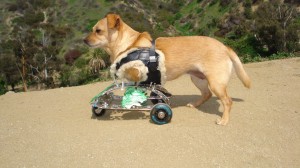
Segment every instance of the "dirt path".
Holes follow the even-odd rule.
[[[84,86],[25,93],[9,93],[0,97],[0,167],[138,167],[268,167],[300,167],[300,58],[258,63],[246,64],[246,70],[252,79],[253,87],[248,91],[233,74],[229,86],[229,93],[234,100],[230,123],[225,127],[216,125],[215,121],[220,115],[221,106],[215,96],[198,109],[193,109],[183,106],[198,96],[199,92],[192,84],[188,76],[184,76],[174,81],[167,83],[166,88],[175,95],[172,99],[173,109],[173,118],[171,123],[161,126],[149,122],[149,114],[138,112],[116,113],[106,113],[102,119],[95,119],[91,117],[89,101],[92,97],[112,82],[98,83]]]

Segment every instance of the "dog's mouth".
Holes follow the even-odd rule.
[[[90,43],[87,39],[85,39],[83,40],[85,44],[86,44],[90,47],[94,46],[91,44]]]
[[[99,47],[102,45],[100,43],[96,44],[92,44],[86,39],[82,40],[84,41],[84,43],[90,47],[95,48]]]

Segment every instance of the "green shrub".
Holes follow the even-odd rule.
[[[102,73],[92,73],[88,67],[86,66],[82,68],[79,68],[74,65],[74,66],[65,65],[62,69],[61,73],[60,78],[61,83],[60,86],[75,86],[85,84],[92,82],[103,80],[107,80],[107,76],[102,77],[101,74]],[[105,71],[104,69],[103,71]]]
[[[236,51],[239,56],[242,56],[247,55],[253,57],[257,56],[259,52],[258,52],[256,47],[255,47],[257,42],[253,36],[245,36],[239,39],[227,39],[229,38],[224,39],[224,43],[229,46],[233,48]]]
[[[6,84],[4,80],[0,77],[0,95],[2,95],[6,93],[7,91]]]
[[[279,52],[274,54],[273,54],[268,57],[270,60],[278,59],[282,59],[287,58],[294,57],[296,56],[292,53],[283,52]]]
[[[84,58],[81,57],[79,58],[76,60],[75,60],[74,64],[77,68],[82,69],[86,66],[88,65],[88,61]]]
[[[252,56],[248,54],[240,56],[239,57],[241,61],[241,62],[245,63],[254,62],[261,62],[263,60],[261,56],[259,55]]]
[[[61,82],[61,86],[75,86],[80,85],[84,83],[88,77],[88,73],[86,69],[79,69],[74,66],[72,67],[66,67],[68,66],[64,67],[63,71],[60,77]]]
[[[210,6],[211,6],[215,5],[218,1],[219,0],[212,0],[209,5]]]
[[[203,10],[203,8],[199,8],[201,7],[197,8],[196,12],[198,13],[196,14],[200,14]]]
[[[239,57],[243,63],[255,62],[259,62],[265,60],[271,60],[287,58],[294,57],[296,56],[292,53],[286,52],[278,52],[274,54],[268,55],[267,52],[263,51],[256,47],[257,46],[257,42],[254,37],[249,36],[245,36],[245,37],[239,39],[233,40],[235,39],[226,39],[225,38],[224,43],[234,49]]]
[[[61,83],[60,82],[60,86],[69,86],[70,84],[69,79],[71,75],[71,68],[70,66],[64,65],[61,71],[60,77],[59,79]]]
[[[96,19],[92,19],[94,20],[89,20],[89,21],[86,27],[86,31],[90,32],[91,31],[92,31],[93,26],[99,21]]]

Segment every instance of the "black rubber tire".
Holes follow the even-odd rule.
[[[104,115],[106,111],[105,109],[101,109],[97,107],[92,107],[92,111],[95,116],[100,117]]]
[[[151,120],[156,124],[160,125],[169,123],[171,121],[172,117],[172,111],[171,109],[167,104],[163,103],[159,103],[155,105],[154,105],[152,109],[151,108],[150,116]],[[163,118],[159,117],[159,113],[163,113],[164,115],[164,117]]]

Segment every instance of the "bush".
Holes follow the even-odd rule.
[[[71,73],[71,74],[69,78],[69,82],[71,86],[74,86],[79,85],[84,83],[86,77],[86,73],[84,71],[80,70],[76,70],[72,72]]]
[[[197,14],[201,13],[203,10],[203,8],[199,8],[201,7],[197,8],[196,13],[197,11]]]
[[[268,58],[272,60],[277,59],[282,59],[287,58],[294,57],[296,56],[292,53],[283,52],[280,52],[273,54],[268,57]]]
[[[28,25],[31,25],[39,23],[43,21],[44,19],[44,14],[41,12],[34,13],[36,12],[32,10],[29,10],[29,11],[25,13],[24,18],[23,18],[25,23]]]
[[[255,24],[253,32],[255,34],[257,34],[257,36],[260,41],[260,48],[266,48],[270,55],[271,54],[282,52],[294,52],[299,44],[299,33],[297,33],[300,27],[297,23],[297,17],[299,13],[295,8],[295,6],[287,4],[281,3],[278,0],[273,2],[266,2],[262,3],[256,11],[253,16],[254,16]],[[281,15],[278,13],[282,13]]]
[[[0,77],[0,95],[2,95],[6,93],[7,91],[6,85],[4,80]]]
[[[71,65],[73,64],[75,60],[81,56],[81,52],[79,50],[73,49],[74,50],[69,50],[65,55],[64,57],[65,59],[66,64]]]
[[[257,42],[255,38],[251,36],[246,36],[236,40],[229,39],[225,39],[224,42],[227,45],[233,48],[237,53],[237,54],[243,63],[255,62],[259,62],[265,60],[271,60],[289,58],[294,57],[296,56],[292,53],[286,52],[278,52],[270,55],[269,56],[267,52],[263,51],[256,47],[257,46],[258,46]]]
[[[253,58],[260,54],[262,52],[256,48],[257,44],[255,37],[249,35],[247,36],[242,37],[239,39],[234,40],[226,38],[224,41],[225,44],[233,48],[237,53],[240,56],[252,57]]]
[[[75,66],[69,66],[65,65],[62,70],[60,77],[61,84],[59,85],[62,86],[75,86],[89,83],[92,81],[103,80],[100,73],[94,73],[96,74],[91,73],[89,68],[87,67],[82,68],[80,69]]]
[[[93,26],[99,21],[96,19],[92,19],[94,20],[89,20],[89,21],[86,27],[86,31],[88,32],[92,31]]]
[[[215,5],[218,1],[219,0],[212,0],[209,5],[210,6],[211,6]]]
[[[60,86],[70,86],[69,77],[70,79],[71,73],[72,68],[69,66],[63,66],[59,79],[60,83],[61,81]]]
[[[79,69],[75,67],[71,67],[65,66],[63,69],[61,76],[60,75],[61,86],[75,86],[79,85],[84,84],[88,77],[88,74],[86,70],[84,69]]]
[[[87,66],[88,62],[85,58],[78,58],[74,63],[74,64],[77,68],[82,69],[86,66]]]
[[[263,60],[261,56],[257,55],[256,56],[252,56],[248,54],[244,55],[239,57],[241,61],[241,62],[245,63],[254,62],[259,62]]]

